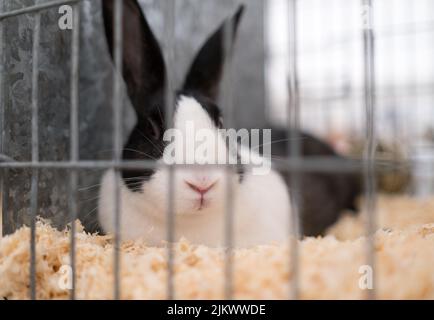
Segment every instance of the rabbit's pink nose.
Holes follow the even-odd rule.
[[[185,180],[184,181],[188,186],[189,188],[198,193],[202,196],[206,194],[209,191],[216,185],[217,181],[215,181],[211,183],[205,184],[195,183]]]

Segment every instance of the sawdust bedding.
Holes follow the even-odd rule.
[[[400,196],[381,196],[378,203],[379,224],[380,228],[375,235],[375,251],[377,260],[376,277],[376,288],[379,299],[434,299],[434,199],[420,201]],[[299,275],[300,295],[301,299],[360,299],[365,297],[367,291],[360,288],[360,282],[363,276],[360,267],[366,264],[366,239],[363,235],[363,218],[347,215],[329,230],[329,235],[323,238],[306,238],[300,241],[300,270]],[[286,244],[235,250],[233,258],[234,266],[234,297],[238,299],[286,299],[294,276],[289,264],[289,248]],[[225,255],[223,249],[194,246],[183,240],[175,245],[175,293],[177,299],[220,299],[224,297],[224,285]],[[147,247],[143,241],[123,242],[121,249],[121,294],[123,299],[162,299],[166,297],[167,266],[166,262],[167,252],[165,248]],[[113,239],[109,236],[86,234],[77,222],[76,247],[76,294],[78,299],[113,299]],[[59,231],[40,220],[37,225],[36,245],[37,299],[67,299],[69,292],[65,285],[65,268],[69,263],[70,235],[68,230]],[[0,240],[0,297],[10,299],[27,299],[29,291],[29,248],[30,232],[26,226],[14,233]]]

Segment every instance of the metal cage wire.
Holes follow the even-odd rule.
[[[138,168],[154,168],[160,165],[152,161],[135,162],[122,160],[122,53],[122,0],[116,0],[116,13],[114,18],[115,72],[113,79],[113,139],[114,149],[112,161],[85,161],[79,159],[79,126],[78,109],[80,33],[80,0],[55,0],[8,12],[0,6],[0,79],[0,113],[1,135],[0,153],[4,145],[4,103],[3,99],[4,73],[3,66],[5,60],[3,26],[8,18],[29,14],[34,15],[31,107],[32,113],[31,132],[32,160],[18,162],[1,153],[0,171],[3,178],[10,169],[28,169],[32,171],[30,213],[31,217],[30,299],[36,299],[36,217],[38,210],[38,176],[41,169],[60,169],[68,172],[69,188],[68,202],[71,222],[77,219],[77,200],[78,172],[83,169],[114,169],[118,174],[120,169],[131,170]],[[366,120],[366,148],[363,161],[344,161],[327,157],[316,157],[302,158],[299,141],[292,130],[288,145],[292,154],[290,158],[276,162],[275,166],[278,170],[295,173],[290,182],[291,212],[288,212],[292,222],[289,233],[293,235],[291,243],[289,260],[294,277],[288,296],[293,299],[299,298],[298,241],[300,236],[299,225],[299,217],[300,205],[297,192],[301,181],[296,173],[313,171],[320,172],[364,172],[366,204],[368,219],[366,226],[366,233],[369,239],[366,250],[367,256],[367,264],[375,268],[375,258],[373,236],[376,218],[375,203],[376,193],[374,180],[376,171],[398,170],[409,165],[405,162],[375,161],[375,62],[374,31],[372,25],[372,0],[359,0],[369,15],[369,22],[362,31],[364,54],[364,100]],[[65,4],[73,5],[73,28],[71,42],[70,117],[70,161],[39,161],[38,120],[39,105],[38,88],[38,66],[40,30],[40,15],[42,11]],[[290,67],[288,77],[288,85],[290,93],[290,102],[288,106],[288,127],[298,129],[300,126],[300,106],[297,67],[297,0],[287,0],[289,12],[288,28],[290,36]],[[173,0],[166,0],[164,11],[167,23],[165,30],[165,58],[168,68],[168,76],[166,104],[167,124],[171,121],[175,96],[171,72],[174,59],[175,5]],[[189,165],[169,165],[169,200],[167,210],[168,229],[167,238],[169,244],[167,248],[168,273],[167,298],[173,300],[176,296],[173,280],[174,243],[175,222],[173,200],[174,194],[173,181],[176,168]],[[226,246],[225,263],[225,297],[229,299],[233,298],[232,252],[233,242],[233,204],[231,186],[227,178],[225,229]],[[121,299],[120,272],[120,245],[121,241],[120,226],[121,219],[119,187],[116,185],[113,197],[115,211],[114,282],[113,295],[115,299]],[[231,80],[232,62],[229,58],[225,66],[226,74],[223,80],[223,107],[231,116],[233,108],[233,96],[234,84]],[[76,281],[75,264],[75,224],[71,223],[70,255],[72,274],[72,289],[70,293],[71,300],[76,298],[75,285]],[[230,47],[231,32],[230,28],[225,33],[224,46],[226,50]],[[374,289],[368,291],[368,298],[375,298],[375,284]],[[233,166],[226,165],[228,175]],[[232,117],[228,117],[230,127]]]

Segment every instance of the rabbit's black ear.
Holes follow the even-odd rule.
[[[166,69],[160,47],[148,24],[140,7],[136,0],[123,1],[123,77],[126,84],[129,96],[138,116],[143,118],[147,116],[146,106],[155,103],[160,103],[164,94]],[[105,32],[112,59],[114,55],[114,36],[115,28],[114,24],[115,6],[115,0],[104,0],[102,1]]]
[[[237,31],[244,9],[243,4],[232,17],[223,22],[219,29],[210,37],[200,50],[192,64],[186,78],[183,89],[187,91],[197,92],[204,96],[216,101],[218,97],[220,79],[221,81],[225,60],[225,53],[227,52],[231,54],[234,41],[235,41]],[[225,50],[225,35],[232,37],[229,50]]]

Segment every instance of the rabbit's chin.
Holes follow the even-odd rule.
[[[181,204],[175,200],[175,204],[173,209],[174,215],[181,217],[194,217],[200,215],[209,215],[222,210],[222,208],[217,199],[213,198],[214,199],[206,199],[202,200],[198,199],[193,200],[187,199],[182,199]]]

